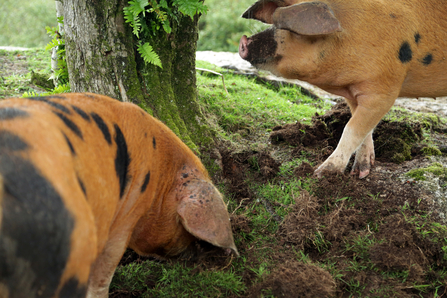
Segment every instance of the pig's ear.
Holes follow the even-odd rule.
[[[251,19],[255,19],[268,24],[273,24],[272,16],[274,12],[277,8],[281,6],[285,6],[284,1],[280,0],[259,0],[249,8],[242,14],[242,18]]]
[[[180,215],[181,221],[186,230],[197,238],[208,242],[216,246],[233,250],[238,255],[236,247],[234,243],[229,216],[226,206],[220,194],[212,184],[206,181],[196,179],[189,182],[186,191],[182,192],[182,196],[177,209],[178,214]]]
[[[291,31],[301,35],[324,35],[343,30],[342,29],[340,23],[331,10],[328,5],[322,2],[304,2],[306,3],[297,4],[276,9],[272,17],[273,23],[277,28]]]

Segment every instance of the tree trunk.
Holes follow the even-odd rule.
[[[195,54],[198,35],[198,15],[193,19],[182,15],[177,22],[173,22],[170,35],[163,31],[155,32],[148,41],[160,57],[163,68],[145,63],[136,50],[137,41],[133,34],[129,25],[124,22],[123,8],[127,5],[127,0],[79,0],[77,1],[62,1],[63,8],[67,63],[71,88],[73,92],[92,92],[107,95],[120,100],[135,103],[165,123],[186,143],[193,149],[197,149],[196,145],[203,145],[210,140],[203,116],[197,102],[195,62]]]

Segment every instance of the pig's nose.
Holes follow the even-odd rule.
[[[240,54],[241,58],[246,59],[248,55],[249,51],[248,50],[248,45],[249,41],[246,35],[243,35],[240,40],[239,47],[239,56]]]

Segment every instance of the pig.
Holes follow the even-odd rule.
[[[296,0],[259,0],[242,14],[242,18],[255,19],[274,26],[250,37],[242,36],[239,46],[239,55],[259,69],[267,70],[278,76],[306,81],[328,92],[344,97],[349,105],[352,116],[345,128],[336,150],[314,171],[316,176],[321,177],[324,171],[335,172],[343,172],[355,151],[355,159],[351,173],[362,179],[368,175],[375,160],[374,146],[372,134],[375,127],[393,105],[397,97],[437,97],[447,95],[447,73],[446,69],[447,43],[447,1],[435,0],[398,0],[392,1],[370,0],[324,0],[311,2]]]

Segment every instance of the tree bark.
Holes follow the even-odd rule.
[[[124,22],[123,8],[127,5],[127,0],[87,0],[61,1],[63,8],[66,50],[70,84],[72,92],[92,92],[107,95],[120,100],[133,102],[164,122],[186,143],[193,149],[197,149],[196,145],[204,145],[210,141],[210,135],[205,125],[205,120],[197,101],[195,62],[195,54],[198,35],[198,15],[193,19],[182,15],[177,22],[173,22],[171,34],[159,30],[142,42],[149,41],[162,62],[163,68],[145,63],[136,50],[137,42],[129,25]]]

